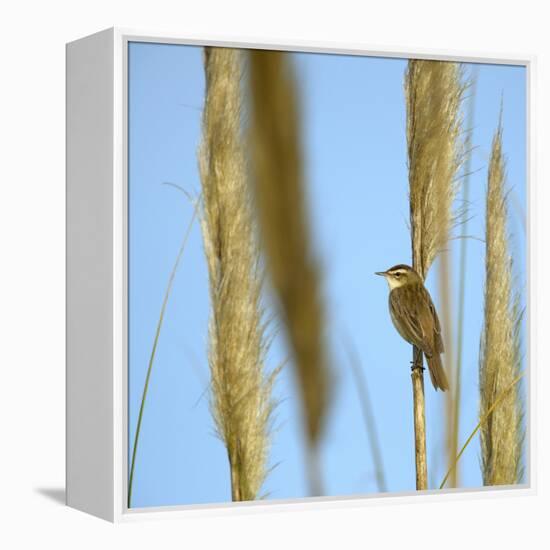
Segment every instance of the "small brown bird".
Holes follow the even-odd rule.
[[[376,275],[384,276],[390,288],[389,301],[389,308],[392,321],[399,334],[408,342],[421,350],[426,357],[432,382],[435,389],[448,390],[449,386],[445,372],[442,365],[440,354],[444,352],[440,323],[434,305],[428,292],[424,286],[421,278],[415,270],[409,266],[403,264],[399,264],[383,272],[377,272]]]

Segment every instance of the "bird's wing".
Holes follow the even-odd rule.
[[[445,350],[443,341],[441,328],[437,313],[434,305],[428,293],[426,292],[428,296],[430,310],[433,318],[434,324],[434,339],[435,351],[438,353],[444,353]]]
[[[410,288],[406,286],[392,290],[390,294],[390,306],[391,314],[397,329],[400,333],[402,337],[420,349],[430,358],[434,352],[434,337],[436,333],[435,322],[435,318],[432,313],[433,304],[428,293],[423,287]]]

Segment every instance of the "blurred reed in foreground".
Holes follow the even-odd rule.
[[[511,385],[518,376],[521,363],[519,344],[519,315],[517,301],[512,298],[511,260],[508,249],[507,226],[507,210],[505,190],[505,161],[502,150],[502,122],[500,122],[493,141],[489,167],[486,212],[486,258],[485,305],[480,364],[480,417],[484,417],[503,390]],[[481,427],[482,472],[484,485],[516,484],[521,479],[521,456],[523,440],[522,419],[523,410],[518,387],[514,386],[507,396]]]
[[[441,326],[445,351],[441,358],[448,380],[452,381],[449,389],[445,393],[445,399],[443,405],[445,446],[447,466],[451,464],[458,452],[454,429],[456,400],[459,389],[456,378],[456,367],[454,363],[453,336],[453,324],[452,320],[453,302],[452,296],[453,280],[452,254],[450,250],[445,250],[439,254],[438,269],[438,284],[440,300],[439,307]],[[456,488],[458,468],[454,468],[448,485]]]
[[[325,317],[320,288],[321,283],[318,266],[313,254],[307,221],[299,123],[300,118],[294,77],[288,62],[289,54],[272,51],[253,50],[250,54],[250,86],[252,106],[250,140],[252,173],[262,237],[272,283],[279,300],[281,313],[294,357],[295,370],[302,399],[303,415],[310,457],[308,468],[311,494],[322,494],[318,456],[318,447],[324,425],[329,395],[329,373],[324,349],[325,341],[324,331]]]
[[[211,317],[209,335],[209,360],[212,388],[211,407],[218,434],[226,446],[230,465],[232,497],[234,501],[251,500],[257,497],[267,472],[270,418],[273,407],[271,392],[276,371],[267,376],[264,366],[267,345],[260,303],[261,278],[258,265],[259,254],[254,236],[240,128],[241,120],[241,100],[240,85],[242,60],[240,50],[221,48],[205,48],[206,96],[203,117],[203,134],[199,152],[199,162],[204,204],[202,230],[210,283]]]
[[[462,81],[461,67],[455,63],[436,61],[410,60],[405,75],[405,90],[407,113],[407,136],[409,179],[410,219],[413,267],[424,280],[428,271],[438,253],[446,247],[454,217],[452,207],[457,189],[457,174],[463,158],[463,144],[461,140],[461,119],[460,110],[465,87]],[[416,489],[428,489],[427,476],[425,414],[423,372],[421,368],[414,368],[412,373],[415,433]],[[413,346],[413,360],[415,365],[422,365],[422,352]]]
[[[473,148],[472,138],[475,116],[475,104],[479,66],[474,63],[469,78],[469,91],[467,103],[467,119],[465,133],[465,155],[462,176],[462,206],[459,222],[461,232],[458,279],[458,301],[456,347],[456,355],[454,365],[454,373],[450,371],[451,377],[451,390],[453,411],[448,411],[451,403],[447,401],[447,456],[450,467],[457,456],[458,448],[458,441],[460,430],[460,416],[462,381],[462,368],[465,314],[466,281],[467,265],[468,225],[469,220],[468,211],[469,200],[472,152]],[[450,487],[458,487],[460,483],[460,469],[457,463],[457,467],[451,469]],[[450,356],[449,348],[446,356]]]

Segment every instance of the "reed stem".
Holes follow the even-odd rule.
[[[464,90],[461,80],[461,70],[457,63],[417,60],[411,59],[405,75],[405,90],[407,113],[407,146],[409,177],[409,193],[411,240],[413,268],[424,281],[437,254],[446,248],[453,219],[452,206],[456,192],[456,175],[462,160],[461,126],[460,107]],[[417,490],[427,489],[426,428],[422,357],[421,351],[413,347],[413,370],[412,375],[413,391]]]
[[[425,402],[424,390],[423,356],[421,351],[413,345],[413,366],[411,376],[413,388],[414,421],[415,443],[416,488],[416,490],[426,490],[428,487],[427,464],[426,441]]]

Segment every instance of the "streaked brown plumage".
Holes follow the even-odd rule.
[[[422,351],[426,357],[432,382],[435,389],[447,390],[449,388],[447,378],[443,368],[440,355],[444,350],[440,324],[434,304],[420,277],[410,266],[399,264],[383,272],[376,273],[385,277],[390,288],[389,301],[389,308],[392,321],[399,334],[408,342]]]

